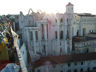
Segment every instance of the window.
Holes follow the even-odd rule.
[[[63,70],[59,71],[62,72],[63,72]]]
[[[38,40],[38,31],[35,32],[36,40]]]
[[[86,52],[88,53],[89,52],[88,48]]]
[[[67,72],[71,72],[70,68]]]
[[[86,32],[86,28],[83,28],[83,36],[85,36]]]
[[[57,66],[53,64],[53,68],[55,68]]]
[[[69,39],[69,33],[70,33],[68,29],[67,30],[67,39]]]
[[[62,17],[60,20],[60,23],[64,22],[63,21]]]
[[[32,42],[33,38],[33,34],[31,30],[30,32],[30,39]]]
[[[96,70],[96,67],[93,67],[93,70]]]
[[[42,23],[41,27],[42,25],[42,39],[44,39],[44,25]]]
[[[55,20],[57,24],[57,19],[55,19]]]
[[[88,66],[87,71],[88,72],[90,72],[90,68]]]
[[[81,68],[80,72],[83,72],[83,69]]]
[[[55,37],[57,40],[57,31],[55,31]]]
[[[63,39],[63,31],[61,31],[60,34],[60,39]]]
[[[46,49],[44,44],[43,48],[45,53],[46,53]]]
[[[48,23],[47,25],[47,40],[48,38]]]
[[[70,63],[68,63],[68,67],[70,67]]]
[[[78,72],[76,68],[74,71],[74,72]]]
[[[73,6],[71,9],[73,10]]]
[[[62,55],[62,48],[60,48],[60,55]]]
[[[74,65],[77,65],[77,62],[75,62]]]
[[[40,72],[40,69],[38,69],[37,72]]]
[[[77,30],[77,36],[79,36],[79,30]]]
[[[83,62],[81,62],[81,65],[83,65]]]

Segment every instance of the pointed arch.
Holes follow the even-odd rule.
[[[33,13],[33,10],[30,8],[28,12],[28,16],[29,15]]]

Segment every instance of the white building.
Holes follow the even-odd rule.
[[[32,63],[33,62],[37,60],[41,58],[39,57],[54,56],[60,56],[62,55],[73,54],[74,52],[72,39],[74,36],[83,37],[81,36],[85,37],[89,35],[89,33],[96,32],[96,16],[88,13],[80,14],[74,13],[74,11],[73,4],[69,3],[66,6],[66,12],[63,14],[59,13],[52,15],[54,14],[49,15],[44,13],[38,13],[40,12],[35,13],[30,9],[28,14],[24,16],[22,12],[20,12],[19,19],[19,28],[21,32],[22,38],[22,39],[25,43],[28,49],[31,59]],[[83,50],[78,48],[80,47],[74,47],[76,48],[75,51],[81,50],[81,51]],[[66,68],[66,64],[65,62],[64,66],[66,70],[64,71],[67,72],[68,68]],[[96,49],[93,49],[93,51],[88,51],[91,52],[95,52]],[[84,65],[88,64],[89,61],[84,61],[87,63]],[[38,72],[46,72],[44,71],[35,71]],[[76,41],[75,44],[76,45],[78,46],[78,44]],[[91,61],[93,64],[94,59],[93,61]],[[79,43],[79,45],[81,44],[83,43]],[[29,12],[32,11],[32,13]],[[91,43],[90,40],[89,43]],[[73,63],[72,61],[71,65]],[[46,68],[44,67],[43,67],[44,69]],[[56,71],[59,72],[61,71]],[[89,50],[91,50],[90,48]],[[79,51],[78,53],[80,53]],[[49,70],[48,72],[50,72]],[[62,70],[61,72],[63,72]],[[96,36],[95,37],[96,39]],[[82,45],[81,46],[82,48]]]
[[[34,69],[35,67],[34,72],[95,72],[96,70],[96,58],[95,57],[96,53],[90,53],[86,54],[81,54],[71,55],[57,56],[43,57],[35,62],[34,65]]]
[[[21,13],[19,17],[19,26],[21,31],[22,29],[22,37],[24,41],[24,43],[25,41],[28,47],[29,51],[29,53],[32,55],[43,56],[58,55],[56,56],[63,55],[69,53],[73,52],[72,51],[72,32],[73,16],[73,6],[70,2],[66,7],[66,13],[64,14],[58,14],[54,16],[50,16],[46,15],[41,18],[43,19],[38,19],[37,20],[36,15],[40,15],[39,14],[35,14],[34,11],[30,16],[29,14],[25,16]]]

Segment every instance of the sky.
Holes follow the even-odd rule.
[[[66,11],[66,3],[67,5],[69,1],[70,2],[74,5],[74,12],[77,13],[89,13],[96,14],[96,0],[0,0],[0,15],[6,14],[4,15],[11,14],[19,14],[21,10],[24,14],[27,14],[29,9],[29,8],[33,8],[31,9],[35,12],[39,10],[41,10],[48,13],[54,13],[58,12],[63,13]]]

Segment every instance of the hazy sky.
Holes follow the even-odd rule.
[[[74,12],[77,13],[83,13],[83,12],[85,13],[89,13],[96,14],[96,0],[0,0],[0,15],[5,14],[19,14],[20,10],[21,11],[25,14],[29,13],[28,12],[28,9],[31,8],[34,10],[32,11],[38,11],[36,10],[40,9],[43,11],[47,11],[45,12],[52,13],[57,12],[64,13],[65,11],[65,7],[68,2],[71,2],[74,6]]]

